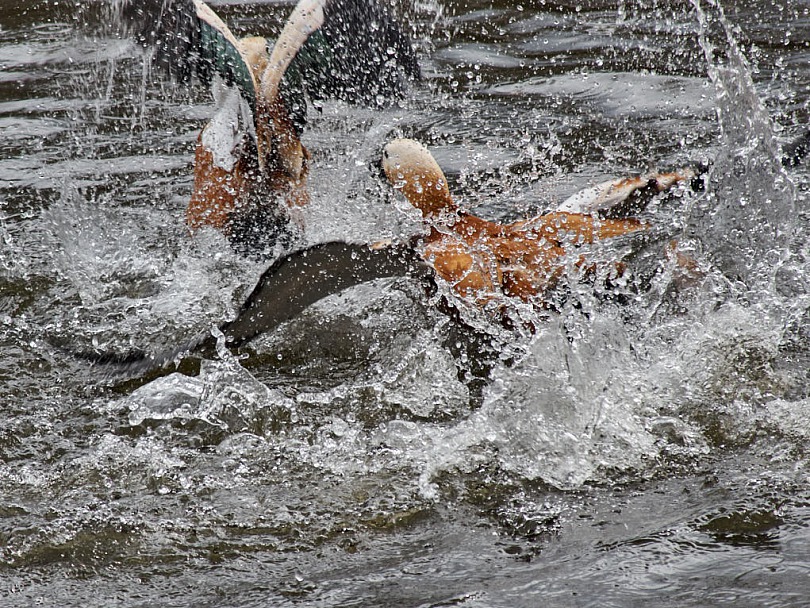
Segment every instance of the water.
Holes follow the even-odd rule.
[[[109,34],[97,11],[47,2],[7,3],[0,20],[0,350],[0,591],[3,606],[538,606],[804,606],[810,590],[808,263],[806,166],[782,169],[777,148],[808,129],[808,8],[789,2],[694,2],[416,3],[409,8],[426,79],[402,106],[378,113],[331,103],[312,117],[305,139],[313,155],[313,201],[306,240],[384,238],[418,231],[413,214],[381,183],[374,163],[385,141],[401,133],[428,142],[464,204],[489,217],[511,218],[552,206],[579,188],[628,172],[710,162],[708,189],[650,209],[659,227],[647,248],[628,252],[645,289],[625,291],[621,304],[576,287],[559,313],[538,319],[536,335],[505,334],[501,360],[464,343],[415,285],[400,280],[367,285],[327,300],[251,346],[247,360],[224,354],[162,378],[116,382],[50,344],[115,348],[171,346],[232,314],[267,263],[242,259],[215,233],[188,238],[181,220],[191,186],[190,164],[196,134],[211,110],[207,90],[178,91],[145,74],[135,48]],[[276,32],[289,6],[234,3],[221,10],[245,34],[268,22]],[[699,265],[700,277],[686,275],[660,254],[674,236]]]

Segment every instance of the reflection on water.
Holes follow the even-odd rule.
[[[9,4],[0,18],[0,379],[0,588],[4,605],[123,605],[506,606],[751,605],[800,606],[806,602],[810,557],[807,450],[810,428],[806,168],[780,165],[778,145],[804,133],[808,122],[808,9],[786,2],[593,2],[551,5],[478,2],[408,3],[425,77],[402,106],[377,113],[332,102],[311,116],[305,140],[312,153],[313,206],[307,212],[309,242],[338,238],[365,240],[414,233],[420,226],[380,180],[374,164],[385,141],[402,133],[428,143],[466,205],[487,217],[511,218],[551,207],[579,188],[631,171],[710,163],[707,191],[650,207],[657,238],[626,254],[639,278],[615,299],[574,287],[557,313],[537,318],[537,333],[495,335],[498,355],[485,358],[407,281],[382,281],[327,299],[251,347],[248,360],[227,354],[152,381],[117,383],[48,342],[119,349],[167,347],[232,314],[266,264],[241,258],[215,233],[189,238],[181,221],[191,186],[190,163],[197,131],[210,112],[207,90],[182,91],[145,73],[135,47],[112,35],[99,13],[43,2]],[[278,27],[289,5],[232,3],[220,9],[241,34]],[[695,260],[701,273],[687,277],[660,252],[671,237]]]

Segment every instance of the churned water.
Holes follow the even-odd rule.
[[[494,334],[488,346],[469,341],[407,280],[381,280],[329,298],[250,346],[247,359],[227,352],[158,378],[120,381],[55,347],[161,350],[231,316],[269,262],[241,258],[217,234],[188,235],[183,224],[195,138],[212,108],[205,88],[182,89],[145,70],[138,49],[118,36],[96,3],[9,1],[0,12],[0,598],[2,606],[702,606],[810,606],[810,263],[806,165],[782,167],[780,148],[808,131],[810,95],[810,6],[786,0],[749,1],[414,2],[398,7],[417,41],[424,78],[400,106],[377,112],[331,102],[310,115],[305,140],[312,153],[312,195],[305,244],[332,239],[373,240],[412,234],[421,229],[412,212],[381,180],[375,165],[385,141],[402,134],[428,143],[464,205],[487,217],[510,219],[553,207],[576,190],[628,173],[703,163],[709,167],[706,189],[654,205],[647,213],[655,225],[646,246],[596,249],[594,256],[626,255],[641,279],[613,296],[575,285],[553,315],[521,310],[537,331],[499,333],[468,310],[469,322]],[[278,32],[290,4],[232,2],[216,6],[239,34]],[[696,261],[698,273],[686,273],[662,253],[672,238]]]

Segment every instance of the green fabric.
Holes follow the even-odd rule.
[[[297,130],[300,134],[306,122],[306,92],[315,98],[322,98],[326,85],[332,77],[331,71],[333,67],[333,53],[331,47],[321,31],[318,30],[312,33],[293,59],[283,76],[281,88],[283,92],[282,96]]]
[[[313,32],[294,58],[284,75],[290,82],[301,86],[301,79],[311,72],[322,74],[327,74],[331,67],[333,58],[332,49],[320,30]]]
[[[215,72],[231,84],[237,86],[255,114],[256,108],[256,94],[249,69],[236,48],[218,31],[205,22],[201,22],[200,55],[205,59],[209,60]]]

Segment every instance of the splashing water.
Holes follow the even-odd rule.
[[[449,471],[469,472],[488,461],[525,479],[537,479],[560,488],[576,488],[589,481],[606,481],[622,470],[643,476],[663,452],[699,455],[710,450],[702,434],[726,415],[738,420],[713,439],[735,443],[749,436],[761,417],[758,407],[771,408],[772,394],[786,390],[773,366],[780,352],[788,310],[805,310],[806,298],[783,303],[776,288],[777,274],[790,257],[796,218],[796,191],[785,170],[770,119],[752,82],[751,71],[719,4],[709,3],[709,10],[696,0],[699,40],[715,90],[721,142],[712,163],[705,195],[683,199],[688,203],[685,237],[699,241],[702,252],[721,273],[708,276],[691,300],[684,294],[685,318],[646,319],[641,327],[630,327],[607,309],[595,309],[593,318],[577,322],[577,337],[572,337],[563,323],[548,323],[533,339],[524,357],[513,367],[496,367],[481,408],[453,428],[422,432],[414,442],[416,459],[421,462],[421,492],[436,499],[440,491],[434,481]],[[723,44],[716,48],[717,27]],[[665,283],[677,280],[665,274]]]
[[[15,607],[57,600],[66,605],[223,604],[532,606],[540,595],[555,605],[663,605],[677,595],[684,606],[724,604],[804,605],[807,570],[807,442],[810,435],[807,365],[808,246],[798,242],[795,192],[778,161],[778,147],[747,62],[719,5],[695,0],[695,14],[660,0],[622,3],[618,21],[601,3],[581,2],[582,10],[504,2],[467,4],[416,2],[432,35],[424,62],[428,82],[410,106],[375,114],[334,103],[312,118],[313,194],[310,240],[409,235],[420,227],[391,210],[388,189],[369,175],[376,149],[399,129],[434,144],[465,199],[503,218],[536,204],[538,183],[548,191],[548,205],[588,182],[619,175],[654,158],[671,167],[697,155],[714,159],[707,191],[696,199],[685,193],[688,237],[704,275],[685,284],[657,249],[643,261],[656,268],[653,288],[616,305],[584,292],[550,319],[525,312],[539,331],[511,338],[483,388],[461,380],[439,314],[416,285],[368,284],[312,307],[298,319],[255,342],[249,361],[221,351],[194,376],[176,373],[138,387],[97,385],[96,371],[35,340],[61,319],[63,334],[85,344],[103,332],[107,344],[146,347],[179,340],[227,316],[262,269],[233,255],[219,235],[199,234],[190,242],[180,223],[190,184],[189,163],[200,124],[210,116],[206,90],[191,107],[139,87],[141,64],[125,44],[81,45],[117,61],[100,75],[82,63],[98,100],[53,100],[46,82],[66,82],[63,96],[76,94],[61,62],[26,90],[48,108],[77,107],[55,133],[25,150],[8,128],[0,134],[11,155],[0,161],[4,195],[17,204],[4,211],[0,270],[12,293],[1,302],[5,395],[0,422],[0,578]],[[277,23],[289,6],[217,4],[250,34],[265,22],[241,11],[267,11]],[[54,117],[2,107],[4,126],[24,120],[47,131]],[[526,142],[551,153],[545,132],[555,148],[547,164],[526,163]],[[680,210],[663,207],[655,216],[681,230]],[[45,34],[25,27],[9,35],[50,44]],[[773,54],[803,54],[774,45]],[[711,111],[716,94],[720,131]]]
[[[770,119],[762,104],[751,77],[751,68],[734,37],[721,5],[717,2],[693,0],[699,24],[699,40],[705,54],[710,78],[715,86],[718,118],[721,131],[721,144],[709,175],[708,194],[693,207],[690,219],[691,232],[702,242],[706,251],[724,273],[733,278],[738,278],[752,289],[771,291],[776,271],[788,256],[796,208],[796,192],[782,165],[779,151]],[[718,43],[711,35],[718,27],[721,39]]]
[[[574,344],[568,341],[563,323],[550,323],[535,337],[526,357],[514,367],[496,369],[481,408],[456,427],[441,432],[429,454],[422,480],[424,493],[435,496],[436,488],[428,485],[430,477],[450,468],[468,470],[492,450],[496,450],[498,466],[524,479],[539,479],[558,488],[577,488],[587,481],[603,477],[605,470],[642,469],[644,459],[654,455],[654,438],[644,427],[636,408],[639,401],[636,366],[630,355],[626,336],[618,320],[605,315],[588,327],[589,337]]]

